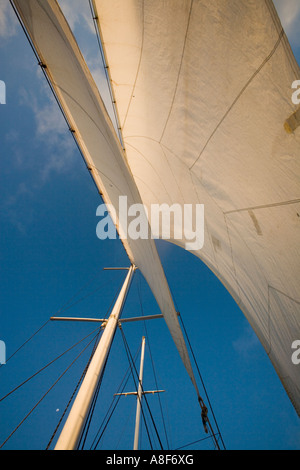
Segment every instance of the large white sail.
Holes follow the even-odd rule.
[[[300,128],[295,125],[291,133],[285,123],[300,106],[292,102],[293,82],[300,79],[300,72],[272,2],[268,0],[124,0],[93,0],[94,7],[109,69],[129,165],[144,203],[149,207],[154,203],[205,204],[205,240],[203,249],[192,252],[206,263],[223,283],[239,305],[265,348],[296,410],[300,414],[300,367],[292,361],[292,342],[300,338],[299,280],[300,276],[300,170]],[[187,240],[171,240],[184,246]]]
[[[205,204],[205,236],[203,249],[192,252],[206,263],[222,282],[237,302],[264,346],[296,410],[300,414],[299,368],[292,360],[292,342],[300,337],[299,280],[300,276],[299,227],[300,202],[299,179],[300,130],[295,120],[293,130],[284,125],[298,108],[292,101],[292,83],[300,78],[300,72],[272,3],[268,0],[123,0],[93,0],[94,7],[112,82],[126,154],[122,150],[90,74],[57,2],[53,0],[14,0],[15,5],[38,53],[98,187],[105,201],[117,207],[120,194],[128,196],[128,204],[143,202],[149,209],[153,203]],[[122,240],[130,259],[140,268],[152,290],[163,313],[182,358],[193,380],[193,375],[169,290],[152,240],[128,240]],[[187,240],[183,239],[172,241],[184,247]],[[122,234],[119,219],[114,221]]]
[[[119,196],[127,196],[128,205],[142,203],[140,196],[130,170],[123,155],[123,151],[93,79],[89,71],[67,22],[56,0],[15,0],[14,4],[18,13],[39,57],[67,119],[71,129],[79,145],[96,184],[106,204],[110,204],[117,209],[119,205]],[[124,237],[123,243],[130,260],[134,264],[141,270],[155,296],[184,364],[199,395],[186,346],[169,288],[154,242],[151,238],[133,240]],[[111,215],[121,236],[126,229],[112,211]]]

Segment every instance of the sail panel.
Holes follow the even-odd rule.
[[[72,131],[80,147],[88,167],[105,203],[115,208],[116,213],[111,210],[111,215],[120,235],[124,235],[126,228],[122,223],[122,214],[118,218],[119,196],[127,196],[127,205],[143,204],[121,146],[93,79],[83,58],[74,37],[58,4],[55,0],[15,0],[14,4],[39,57],[43,67],[58,99]],[[131,262],[140,269],[151,289],[163,314],[170,331],[184,364],[198,393],[189,357],[167,281],[157,252],[154,240],[150,238],[133,240],[125,237],[122,241]]]
[[[217,0],[213,2],[206,0],[92,0],[107,60],[118,111],[127,160],[143,201],[150,211],[152,203],[205,204],[204,247],[192,252],[208,265],[229,291],[249,321],[269,356],[296,410],[300,415],[300,367],[291,360],[293,341],[300,338],[300,299],[299,295],[300,261],[299,241],[300,237],[299,213],[300,193],[300,127],[286,129],[286,122],[300,108],[292,102],[292,83],[300,77],[300,71],[271,0]],[[184,248],[187,241],[183,236],[182,240],[169,239]]]

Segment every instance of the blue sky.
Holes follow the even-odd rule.
[[[101,202],[91,178],[43,77],[35,58],[6,0],[0,0],[0,80],[5,81],[7,90],[6,105],[0,105],[1,262],[0,337],[6,344],[8,357],[68,301],[84,299],[60,315],[104,317],[124,276],[124,272],[102,271],[103,266],[128,266],[128,260],[120,241],[100,241],[96,236],[96,208]],[[214,275],[194,256],[164,242],[158,242],[158,249],[177,306],[182,315],[226,445],[227,449],[300,449],[299,420],[265,352],[237,306]],[[171,447],[175,448],[205,437],[195,394],[165,325],[161,319],[147,323],[147,349],[150,343],[159,387],[167,390],[162,396]],[[53,358],[94,330],[95,324],[48,323],[42,331],[1,369],[0,398]],[[65,380],[52,391],[6,444],[5,449],[45,448],[86,361],[86,355]],[[0,404],[0,445],[80,350],[63,359]],[[83,1],[61,2],[78,36],[79,43],[104,98],[105,94],[99,54],[87,1],[80,17],[78,11]],[[108,374],[104,381],[96,422],[91,429],[91,434],[96,431],[105,403],[109,404],[128,366],[120,331],[116,336]],[[113,418],[102,448],[112,448],[117,442],[121,448],[132,448],[135,405],[133,397],[121,399],[119,417]],[[140,315],[142,306],[144,314],[158,313],[157,307],[141,276],[137,272],[123,316]],[[300,4],[298,0],[275,2],[297,57],[300,62],[299,28],[300,24]],[[142,323],[128,325],[123,329],[134,355],[146,330]],[[145,388],[155,388],[148,348],[145,366]],[[160,412],[156,397],[150,397],[149,401],[161,427]],[[203,441],[198,448],[212,448],[211,441]],[[143,429],[143,442],[146,446],[146,433]],[[130,381],[127,390],[134,386]]]

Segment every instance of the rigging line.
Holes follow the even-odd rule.
[[[86,373],[88,365],[91,359],[92,358],[90,358],[77,384],[67,404],[53,433],[47,446],[46,450],[48,450],[55,436],[64,417],[79,387],[79,386],[83,379]],[[93,353],[95,349],[95,345],[99,336],[99,331],[96,336],[92,339],[96,339],[93,349]]]
[[[133,371],[133,367],[132,366],[135,368],[132,356],[131,356],[128,344],[124,334],[123,328],[121,327],[122,338],[124,343],[125,349],[130,367],[131,372],[134,383],[134,385],[137,391],[138,391],[138,387],[135,378]],[[141,408],[142,414],[144,421],[148,437],[151,449],[152,451],[153,449],[152,442],[150,436],[149,430],[146,421],[143,408],[142,403],[138,395],[137,396],[140,401]],[[138,375],[136,369],[135,370],[138,378]]]
[[[133,367],[137,378],[138,378],[138,382],[141,386],[142,390],[142,393],[144,397],[144,401],[145,401],[151,418],[157,437],[162,450],[163,450],[163,446],[157,429],[148,401],[146,396],[144,393],[143,385],[142,384],[139,379],[139,375],[137,371],[136,367],[131,354],[129,347],[122,328],[121,327],[122,334],[126,342],[130,356]],[[143,406],[141,406],[142,410],[143,413]],[[146,422],[144,417],[145,424],[146,426]],[[136,389],[137,390],[138,390],[137,386]]]
[[[18,12],[14,4],[13,0],[9,0],[10,3],[14,12],[16,15],[26,37],[30,45],[35,56],[39,63],[40,63],[40,59],[36,50],[26,29]]]
[[[212,407],[203,381],[197,362],[190,342],[180,313],[176,302],[176,299],[173,294],[171,287],[170,286],[170,290],[176,310],[181,320],[182,325],[185,332],[186,337],[195,363],[197,368],[198,372],[200,378],[207,398],[215,422],[220,435],[221,435]],[[209,420],[208,418],[207,422],[211,431],[212,435],[210,437],[214,439],[215,445],[215,446],[219,447],[219,445],[215,436],[217,436],[216,435],[213,429]],[[198,401],[202,411],[202,409],[205,406],[202,398],[199,394],[198,399]],[[225,445],[223,441],[222,437],[221,437],[224,448],[225,450]]]
[[[54,315],[61,313],[75,305],[81,301],[101,288],[103,288],[103,284],[98,288],[92,291],[88,294],[86,296],[82,297],[72,304],[70,305],[71,302],[79,293],[92,284],[92,283],[100,273],[98,273],[94,276],[77,291],[68,301],[64,303],[62,307],[61,307],[56,311]],[[107,281],[107,285],[109,284]]]
[[[101,285],[94,290],[90,292],[84,296],[80,298],[72,304],[68,306],[64,307],[61,308],[57,313],[63,313],[76,305],[86,299],[90,296],[97,292],[101,289],[102,290],[104,286],[102,285]],[[74,298],[76,295],[73,296],[73,297]],[[54,314],[56,315],[58,314]]]
[[[17,430],[37,407],[42,401],[46,396],[66,373],[78,359],[88,347],[90,345],[97,335],[87,344],[87,345],[78,355],[72,362],[58,378],[46,392],[38,401],[34,406],[21,421],[10,434],[0,446],[0,450]]]
[[[108,359],[108,357],[107,356],[105,363],[105,364],[98,382],[96,389],[88,415],[80,440],[78,446],[78,450],[79,448],[83,439],[81,450],[83,450],[87,437],[89,431],[95,408],[98,398],[100,389],[102,382],[103,377],[106,367]],[[93,351],[90,358],[90,362],[94,353],[94,351]]]
[[[90,450],[96,450],[97,447],[114,412],[119,401],[122,395],[118,395],[117,398],[114,396],[106,414],[103,419],[101,424],[91,445],[91,446]],[[118,393],[119,391],[123,392],[126,386],[130,376],[129,371],[130,373],[130,366],[129,366],[126,371],[122,380],[117,390]],[[103,426],[104,428],[95,445],[95,442]],[[116,403],[110,414],[110,411],[115,401],[116,401]],[[136,359],[139,349],[136,354],[134,359]],[[104,426],[104,425],[106,418],[107,420],[105,426]],[[123,387],[122,388],[123,381],[124,383]],[[139,350],[142,347],[140,346]],[[93,448],[94,445],[94,449]]]
[[[99,393],[102,380],[103,376],[103,372],[97,384],[97,385],[93,398],[92,403],[90,409],[88,413],[87,419],[85,423],[83,431],[78,444],[77,449],[79,450],[81,445],[81,450],[83,450],[85,445],[86,440],[87,438],[95,408]],[[106,364],[105,362],[105,366],[106,368]]]
[[[102,284],[97,288],[79,299],[72,304],[67,307],[63,307],[54,315],[57,315],[57,313],[63,313],[76,305],[90,296],[97,292],[101,289],[101,290],[106,286],[110,284],[110,282],[105,283],[107,284]],[[107,316],[119,292],[117,290],[109,306],[106,311]],[[121,287],[124,280],[123,278],[119,286],[119,291]],[[77,295],[76,293],[70,300],[69,302]],[[86,285],[77,292],[79,293]]]
[[[93,402],[91,407],[89,411],[89,415],[88,419],[89,423],[87,428],[87,432],[84,439],[83,446],[84,446],[87,435],[90,425],[94,409],[98,396],[104,373],[107,363],[111,349],[110,347],[109,351],[108,355],[107,355],[103,371],[97,385],[97,388],[93,398]],[[120,287],[116,292],[114,298],[111,303],[109,308],[108,311],[110,310],[116,298],[119,293]],[[82,435],[79,444],[80,445],[83,434]],[[121,284],[125,282],[123,279]],[[84,430],[86,427],[87,423],[86,421],[85,427]],[[116,332],[115,330],[114,335],[115,337]]]
[[[178,447],[174,450],[180,450],[184,448],[189,447],[189,446],[205,440],[211,439],[211,436],[206,436],[208,437],[202,438],[200,439],[192,442],[183,446],[179,447]],[[219,433],[216,433],[216,437],[218,434]]]
[[[64,355],[67,353],[90,336],[96,331],[100,329],[102,327],[98,327],[86,336],[76,343],[69,348],[51,361],[36,372],[20,384],[13,389],[0,399],[0,402],[7,398],[9,396],[28,382],[37,375],[59,359]]]
[[[6,364],[13,356],[25,346],[31,339],[45,327],[50,320],[48,319],[41,327],[26,340],[11,356],[6,360]],[[1,368],[3,365],[5,364],[1,364]]]
[[[105,73],[108,89],[110,96],[113,111],[114,115],[120,142],[122,146],[123,150],[125,150],[121,130],[121,126],[116,106],[116,102],[113,91],[110,78],[108,71],[109,66],[107,64],[100,34],[100,31],[97,26],[97,20],[99,19],[96,15],[92,2],[92,0],[89,0],[89,4],[92,17],[95,29],[98,44],[102,61],[103,66]]]
[[[83,440],[82,449],[83,449],[85,442],[89,429],[94,409],[98,396],[100,388],[100,384],[102,380],[103,375],[103,371],[98,381],[95,393],[94,394],[91,406],[89,410],[87,419],[86,419],[85,423],[77,448],[79,449],[82,440],[83,438]],[[85,376],[93,356],[99,343],[99,331],[93,348],[83,374],[83,378]],[[104,369],[106,366],[107,360],[106,358],[105,366]],[[84,440],[83,437],[84,435],[85,435]]]
[[[72,304],[68,306],[64,307],[64,306],[59,310],[57,311],[55,315],[59,313],[63,313],[76,305],[90,296],[97,292],[101,289],[101,290],[106,286],[110,284],[110,282],[106,282],[108,283],[102,284],[97,288],[79,299]],[[106,312],[107,315],[109,312],[119,292],[117,290]],[[73,296],[65,305],[67,305],[79,292],[85,288],[88,284],[87,284],[81,288],[78,292],[78,293]],[[119,286],[119,291],[121,287],[124,280],[123,278]]]
[[[157,378],[154,366],[154,362],[151,349],[149,337],[147,328],[146,323],[146,321],[144,321],[144,327],[146,335],[147,341],[147,346],[149,350],[150,358],[152,366],[153,373],[154,375],[155,385],[157,390],[159,389],[158,384]],[[158,395],[158,399],[163,425],[165,435],[168,449],[170,449],[170,446],[167,432],[165,420],[163,412],[162,404],[159,392]],[[141,285],[141,275],[140,275],[137,283],[138,293],[140,304],[142,316],[144,316],[144,311],[142,302]]]
[[[82,297],[72,304],[68,305],[79,293],[80,292],[88,286],[95,280],[98,275],[97,273],[96,275],[92,277],[90,281],[89,281],[85,284],[61,307],[52,315],[55,316],[60,313],[64,312],[74,306],[99,290],[103,288],[103,285],[87,294],[86,296]],[[6,361],[6,363],[16,354],[36,335],[47,325],[50,320],[48,319],[43,325],[24,342]],[[1,364],[0,367],[1,368],[4,364]],[[110,283],[108,283],[104,285],[108,285]]]
[[[110,347],[109,351],[108,355],[107,355],[104,367],[97,385],[96,391],[93,398],[92,404],[89,411],[88,418],[85,424],[83,434],[82,432],[81,438],[79,442],[78,449],[81,444],[81,441],[83,437],[84,433],[85,433],[85,436],[83,440],[82,449],[84,447],[87,436],[90,426],[94,411],[96,403],[98,398],[99,392],[103,377],[106,367],[108,359],[110,354],[111,349]],[[118,294],[119,290],[118,290],[115,296],[115,298]],[[114,302],[114,298],[111,303],[111,306]],[[115,330],[114,335],[115,337],[116,332]],[[96,350],[96,344],[95,346],[94,350],[95,348]],[[93,354],[92,352],[91,359]],[[87,428],[86,433],[85,431]]]
[[[55,316],[60,313],[64,312],[74,306],[99,290],[103,288],[103,285],[87,294],[86,296],[82,297],[72,304],[68,305],[79,293],[80,292],[93,282],[98,275],[97,273],[96,275],[92,277],[90,281],[89,281],[85,284],[61,307],[52,315]],[[6,361],[6,363],[18,352],[36,335],[47,325],[50,320],[48,319],[43,325],[24,342]],[[1,368],[4,364],[1,364],[0,367]],[[107,285],[109,284],[108,282]]]
[[[97,447],[108,425],[117,406],[121,397],[121,395],[120,394],[117,398],[114,396],[110,406],[100,426],[92,443],[90,450],[96,450]],[[126,380],[122,389],[122,393],[123,392],[130,376],[131,375],[127,373],[131,370],[128,367],[126,374],[127,375],[128,374],[127,380]],[[102,427],[103,427],[103,429],[95,444],[95,441],[100,432]],[[116,400],[116,402],[113,408],[112,408],[113,404]],[[110,413],[111,407],[112,411]],[[105,422],[106,418],[107,420],[105,424]]]
[[[116,291],[116,292],[107,310],[107,316],[108,314],[108,313],[111,309],[116,300],[117,297],[125,280],[127,274],[125,273],[123,278],[122,279],[118,288]],[[125,300],[124,298],[124,302],[125,304]]]
[[[59,108],[71,134],[84,163],[87,169],[89,170],[89,166],[83,154],[83,152],[76,137],[75,132],[70,123],[66,115],[55,91],[50,79],[47,74],[46,70],[47,66],[43,62],[39,56],[39,54],[36,49],[28,33],[18,12],[14,5],[13,0],[9,0],[12,7],[22,28],[25,35],[37,60],[40,66],[51,91],[56,102]],[[102,194],[97,185],[90,171],[89,172],[90,176],[95,186],[97,191],[100,195],[102,200]]]
[[[127,415],[126,420],[125,420],[121,423],[123,424],[122,429],[118,429],[118,431],[119,437],[116,436],[116,440],[114,446],[114,450],[123,450],[123,448],[119,446],[122,441],[122,437],[123,439],[125,434],[126,437],[126,429],[128,429],[128,424],[131,420],[133,415],[134,415],[135,402],[131,400],[131,404],[127,405],[126,412],[127,410]]]
[[[179,317],[189,345],[195,364],[201,381],[207,400],[212,413],[213,418],[214,420],[223,445],[225,450],[226,449],[220,430],[214,413],[208,394],[198,365],[193,349],[186,330],[182,317],[180,313]]]
[[[83,379],[86,373],[89,364],[91,359],[91,355],[89,359],[89,360],[72,394],[58,423],[53,433],[47,446],[46,450],[48,450],[55,436],[64,417],[76,393],[79,387],[79,386]],[[94,336],[93,340],[95,339],[96,340],[92,351],[92,355],[94,353],[99,336],[100,330],[95,337]]]

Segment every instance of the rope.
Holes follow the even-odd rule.
[[[132,377],[134,382],[135,389],[138,390],[138,388],[133,371],[134,362],[131,355],[128,344],[127,342],[122,328],[120,328],[121,330],[123,340],[130,368]],[[142,414],[147,433],[151,449],[152,451],[153,449],[152,442],[150,436],[149,430],[147,424],[144,413],[144,409],[143,408],[142,403],[140,400],[141,410]],[[136,369],[135,370],[135,371],[138,377],[138,375]]]
[[[106,62],[105,56],[100,35],[100,30],[97,26],[97,21],[98,17],[96,17],[94,9],[91,0],[89,0],[89,3],[94,25],[102,62],[105,73],[108,89],[110,96],[113,111],[118,132],[120,142],[122,146],[123,150],[125,150],[122,136],[120,123],[116,106],[116,102],[111,84],[110,75],[109,77],[108,68],[109,68]]]
[[[103,377],[107,362],[107,358],[100,378],[98,382],[92,402],[84,428],[78,445],[78,449],[80,448],[81,444],[82,440],[83,441],[82,445],[81,450],[83,450],[87,437],[90,427],[91,422],[93,417],[95,408],[97,401]]]
[[[92,341],[96,339],[93,349],[87,364],[75,388],[72,394],[58,423],[51,437],[46,449],[47,450],[49,449],[52,442],[55,436],[64,417],[76,393],[79,387],[79,386],[83,379],[86,373],[87,369],[95,350],[95,346],[99,337],[100,331],[99,331]]]
[[[95,339],[93,338],[88,344],[78,355],[59,377],[40,399],[15,428],[0,446],[0,450],[17,430],[37,407],[42,401],[46,396],[54,387],[65,374],[72,366],[78,359],[92,342]]]
[[[122,335],[126,349],[130,357],[131,364],[133,365],[134,370],[142,389],[142,394],[144,391],[143,386],[140,382],[139,380],[139,376],[134,363],[129,347],[122,328],[121,329]],[[146,403],[152,422],[160,445],[162,450],[163,450],[163,448],[161,440],[151,411],[145,393],[144,395],[144,399]],[[145,424],[149,439],[150,444],[152,450],[152,446],[150,437],[146,423],[143,411],[143,406],[141,406],[142,414],[144,418]],[[134,377],[132,374],[133,378],[134,382],[135,382],[136,390],[138,390]]]
[[[153,358],[150,343],[148,332],[146,324],[146,320],[144,323],[145,335],[147,339],[147,344],[149,351],[155,382],[156,389],[158,389],[158,383],[156,373],[155,371]],[[170,448],[165,421],[162,406],[160,395],[158,392],[158,399],[163,425],[165,435],[168,449]],[[139,276],[139,282],[137,285],[140,304],[142,316],[144,316],[144,312],[142,303],[141,288],[141,276]]]
[[[69,348],[54,359],[40,369],[20,384],[13,389],[0,399],[0,402],[7,398],[9,396],[24,385],[25,383],[29,382],[29,381],[51,365],[64,355],[75,347],[82,342],[100,328],[99,326],[98,328],[94,330],[86,336]]]
[[[211,439],[211,436],[207,436],[207,437],[199,439],[195,441],[189,443],[183,446],[176,448],[176,450],[180,450],[182,449],[190,446],[203,441],[206,440]]]
[[[225,450],[225,445],[218,425],[212,406],[205,386],[196,358],[190,341],[181,315],[180,313],[179,317],[189,345],[198,373],[205,393],[206,398],[212,413],[213,418],[215,423],[224,448]],[[212,431],[214,437],[217,435]],[[204,406],[204,404],[201,398],[200,398],[203,404]],[[202,409],[201,402],[200,404],[200,405]]]
[[[97,385],[88,414],[77,448],[79,449],[83,449],[85,444],[90,427],[94,412],[98,397],[103,377],[106,367],[110,351],[109,350],[101,376],[98,381]],[[87,369],[92,358],[98,344],[95,344],[89,360],[85,370],[84,375],[85,375]],[[120,288],[124,281],[122,280],[121,284],[114,297],[107,311],[108,312],[111,308],[119,292]],[[99,337],[99,332],[98,335]]]
[[[221,439],[224,449],[226,449],[220,430],[213,410],[207,391],[195,356],[194,352],[185,327],[181,314],[179,316],[182,326],[190,348],[199,376],[210,408],[218,431],[218,433],[214,433],[214,431],[208,418],[206,416],[206,421],[208,424],[212,434],[213,435],[209,437],[214,439],[215,445],[219,450],[219,445],[216,436],[219,435]],[[199,394],[198,401],[200,405],[202,412],[206,408],[202,398]],[[170,288],[171,294],[173,299],[176,310],[179,313],[179,310],[173,293],[171,287]]]
[[[17,17],[25,35],[28,41],[41,69],[48,84],[55,100],[59,108],[71,134],[79,152],[86,167],[89,171],[89,165],[84,157],[83,152],[77,139],[76,133],[70,124],[56,93],[52,84],[47,74],[47,66],[42,61],[29,35],[15,6],[13,0],[9,0],[12,7]],[[89,172],[90,176],[101,198],[102,194],[97,185],[90,171]]]
[[[6,360],[6,365],[8,361],[19,351],[37,334],[48,324],[49,320],[49,318],[41,327],[26,340],[11,356]],[[0,367],[1,367],[5,364],[1,364],[1,365]]]
[[[55,316],[71,308],[91,295],[98,291],[104,287],[109,284],[109,282],[92,291],[83,297],[82,297],[75,302],[71,304],[70,304],[73,299],[83,290],[93,282],[99,274],[98,273],[94,276],[75,293],[68,301],[63,304],[63,306],[58,309],[52,316]],[[16,350],[6,361],[6,363],[14,356],[28,343],[48,324],[50,320],[49,319],[37,330],[22,344]],[[4,364],[1,364],[0,367],[1,368]]]
[[[96,450],[97,447],[102,437],[117,406],[121,397],[121,395],[117,395],[117,398],[114,396],[110,406],[104,418],[103,419],[101,424],[91,445],[91,446],[90,450]],[[130,376],[129,371],[130,373],[130,366],[129,366],[117,390],[117,392],[123,392],[126,386]],[[105,427],[97,440],[97,438],[103,426]],[[113,405],[114,401],[116,401],[116,403],[111,412],[110,414],[110,411]],[[104,425],[106,418],[107,420],[105,426]],[[135,357],[136,357],[139,351],[138,350]],[[124,383],[123,387],[122,388],[123,381]],[[127,380],[126,378],[127,375]],[[96,440],[96,445],[95,443]]]

